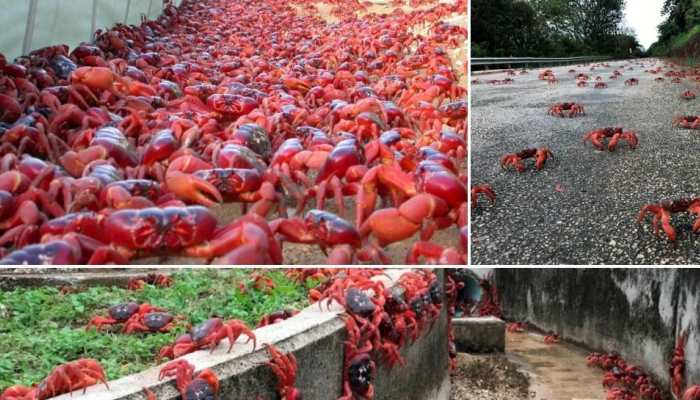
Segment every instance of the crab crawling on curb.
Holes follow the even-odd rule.
[[[700,197],[689,199],[687,198],[675,200],[665,200],[655,204],[648,204],[642,207],[637,222],[640,223],[644,220],[647,213],[653,214],[652,226],[655,234],[659,235],[659,221],[670,242],[676,241],[676,232],[671,223],[671,218],[672,214],[683,212],[687,212],[696,216],[692,229],[695,234],[700,230]]]
[[[610,139],[607,145],[607,151],[614,152],[620,139],[626,141],[631,149],[634,150],[639,142],[635,132],[631,131],[624,131],[622,127],[608,128],[597,129],[587,133],[583,138],[584,143],[590,140],[592,145],[597,149],[601,151],[605,151],[605,146],[601,141],[606,138]]]
[[[555,104],[549,108],[548,113],[549,115],[556,116],[564,118],[573,118],[579,115],[585,115],[584,108],[582,105],[576,103],[570,102],[564,102]]]
[[[160,370],[159,376],[159,380],[163,380],[164,378],[175,377],[177,388],[183,400],[192,400],[213,399],[218,398],[220,387],[219,379],[215,373],[209,369],[205,369],[195,375],[195,367],[186,360],[182,359],[171,362]],[[147,400],[157,400],[155,394],[147,388],[143,388]]]
[[[529,158],[535,158],[535,168],[539,170],[543,169],[548,158],[553,157],[553,153],[546,147],[540,148],[531,148],[525,149],[517,153],[506,154],[501,158],[500,165],[504,169],[511,165],[519,172],[525,172],[525,167],[522,160]]]

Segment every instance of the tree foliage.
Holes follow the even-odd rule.
[[[659,40],[650,48],[650,52],[655,55],[669,55],[697,57],[700,28],[700,0],[665,0],[662,11],[666,18],[658,27],[659,33]]]
[[[476,56],[566,56],[600,54],[609,55],[628,54],[629,48],[639,53],[639,45],[632,33],[622,25],[624,4],[623,0],[472,0],[472,41],[478,53],[472,53]]]

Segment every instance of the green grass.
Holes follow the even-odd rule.
[[[85,331],[85,325],[93,315],[105,315],[109,306],[130,301],[150,304],[167,309],[174,315],[183,315],[186,321],[196,324],[214,316],[230,319],[234,318],[244,320],[252,329],[263,315],[288,307],[300,309],[307,305],[307,287],[301,286],[286,278],[283,271],[268,271],[264,272],[277,284],[270,294],[256,290],[250,286],[249,270],[238,269],[229,271],[199,270],[181,272],[174,275],[174,284],[169,288],[157,288],[150,286],[139,292],[113,287],[91,287],[84,292],[62,295],[54,288],[21,288],[0,294],[0,391],[14,384],[30,385],[39,382],[58,364],[81,358],[95,358],[101,362],[110,380],[143,370],[155,364],[155,356],[160,347],[173,341],[176,336],[187,330],[183,323],[170,333],[122,335],[117,327],[110,331]],[[249,289],[244,294],[238,287],[242,283]]]
[[[700,26],[695,26],[690,30],[673,38],[671,42],[671,49],[677,49],[683,47],[696,35],[700,34]]]

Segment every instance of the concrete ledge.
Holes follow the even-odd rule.
[[[100,285],[109,286],[126,287],[129,279],[138,276],[143,276],[149,273],[156,272],[164,274],[172,273],[178,271],[175,269],[160,269],[156,271],[152,269],[116,269],[110,268],[100,272],[88,272],[82,269],[66,269],[60,268],[55,270],[49,269],[44,269],[43,272],[37,272],[37,269],[20,269],[13,272],[0,274],[0,290],[10,290],[20,287],[43,287],[47,286],[54,287],[68,286],[75,287],[88,287]],[[95,271],[94,267],[88,271]]]
[[[472,318],[455,318],[452,320],[457,350],[461,352],[476,353],[505,352],[505,329],[506,325],[503,320],[493,317],[474,317]]]
[[[208,367],[218,375],[221,383],[221,399],[255,399],[259,397],[269,399],[277,398],[276,387],[277,381],[270,368],[263,364],[269,358],[262,343],[272,343],[283,352],[292,352],[296,356],[298,364],[297,386],[302,390],[305,400],[336,400],[342,393],[342,383],[344,347],[346,336],[344,322],[339,316],[343,312],[342,307],[334,303],[329,310],[316,304],[309,306],[294,317],[276,324],[254,330],[259,347],[253,351],[252,343],[244,344],[245,338],[236,343],[231,352],[227,354],[228,343],[225,339],[211,354],[208,350],[200,351],[181,357],[192,363],[198,371]],[[447,316],[445,307],[431,329],[426,329],[415,342],[404,347],[401,352],[406,362],[405,367],[397,366],[390,370],[379,361],[375,383],[375,399],[434,400],[449,400],[449,385],[447,343]],[[76,392],[55,398],[61,400],[138,400],[145,399],[141,388],[147,387],[154,391],[159,400],[174,400],[180,398],[172,379],[158,382],[158,373],[163,364],[142,372],[109,382],[110,390],[99,384],[88,388],[86,395]],[[384,275],[376,278],[390,284],[394,283],[405,270],[388,270]],[[438,275],[442,281],[443,272],[438,270]]]

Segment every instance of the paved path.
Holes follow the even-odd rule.
[[[585,358],[588,352],[572,344],[564,343],[549,345],[543,343],[543,335],[528,332],[523,334],[507,334],[506,353],[508,359],[530,375],[530,393],[531,399],[540,400],[565,400],[604,399],[606,392],[602,385],[603,371],[597,368],[586,367]]]
[[[679,94],[687,89],[695,89],[697,84],[687,78],[680,84],[653,81],[658,75],[644,73],[645,69],[664,65],[661,61],[649,59],[630,63],[621,61],[611,62],[609,67],[597,67],[594,71],[582,66],[553,68],[560,84],[552,86],[536,78],[540,70],[529,70],[530,74],[514,76],[515,84],[502,86],[484,84],[472,86],[472,184],[489,183],[497,193],[497,204],[492,206],[482,199],[472,217],[472,263],[477,264],[637,264],[700,263],[700,236],[691,233],[692,219],[685,215],[674,216],[673,223],[679,235],[675,243],[654,236],[650,229],[650,216],[642,228],[635,222],[642,205],[668,198],[700,196],[700,131],[690,131],[672,127],[673,117],[683,114],[700,114],[700,99],[688,102],[680,99]],[[620,125],[638,133],[639,147],[633,152],[623,143],[615,153],[598,151],[582,143],[583,134],[593,129]],[[556,156],[542,171],[533,171],[531,165],[525,173],[500,170],[499,161],[503,154],[546,145]],[[549,106],[566,100],[584,104],[586,116],[572,119],[556,118],[545,114]],[[608,89],[577,88],[570,67],[594,77],[600,74],[609,85]],[[505,73],[477,76],[481,81],[506,78]],[[639,79],[639,86],[627,87],[623,81],[633,77]],[[616,68],[624,74],[617,80],[608,79]]]

